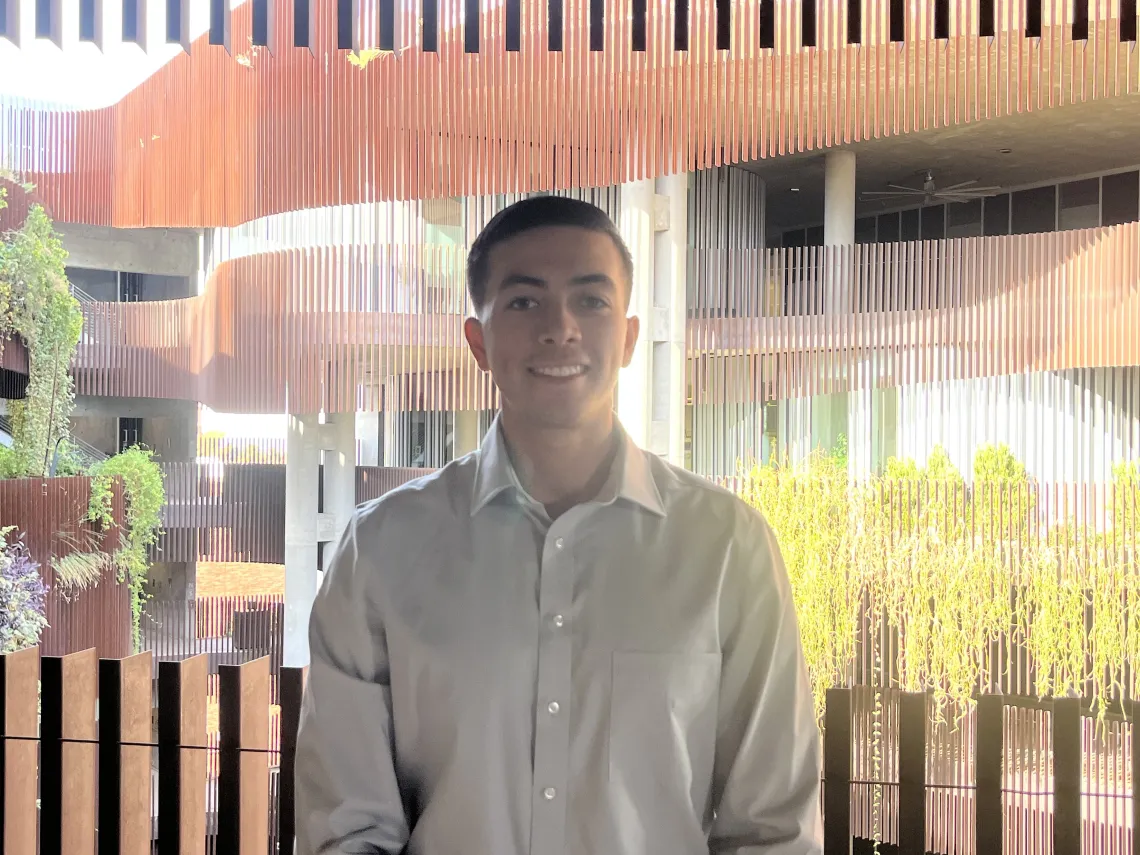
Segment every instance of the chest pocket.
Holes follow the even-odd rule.
[[[698,811],[707,803],[715,752],[719,682],[721,659],[718,653],[617,653],[613,655],[611,706],[609,728],[609,779],[637,802],[645,799],[650,803],[661,790],[688,790]]]

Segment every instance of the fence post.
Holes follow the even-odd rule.
[[[99,685],[98,804],[98,852],[119,855],[151,855],[151,748],[127,743],[150,743],[152,735],[152,659],[149,651],[123,659],[101,659],[98,664]]]
[[[926,851],[926,750],[929,697],[925,692],[917,693],[905,692],[900,695],[898,756],[899,770],[899,850],[902,855],[923,855]]]
[[[39,750],[36,740],[38,735],[37,706],[40,665],[39,650],[35,647],[0,656],[0,851],[7,853],[35,852],[37,835],[37,819],[36,798]]]
[[[826,694],[826,704],[824,716],[824,847],[825,855],[850,855],[853,844],[850,819],[851,805],[852,723],[851,704],[851,690],[846,688],[829,688]]]
[[[206,834],[206,808],[207,762],[206,717],[208,686],[208,655],[202,654],[183,661],[159,662],[158,754],[159,758],[158,802],[158,855],[202,855]]]
[[[280,705],[280,749],[279,800],[278,812],[279,822],[278,840],[280,853],[292,853],[295,841],[295,770],[296,748],[304,686],[307,675],[307,668],[281,667],[279,681]]]
[[[1132,823],[1132,855],[1140,855],[1140,800],[1140,795],[1136,788],[1136,782],[1140,782],[1140,750],[1137,750],[1140,734],[1140,705],[1134,700],[1129,700],[1127,704],[1129,718],[1132,726],[1131,777],[1133,784],[1133,795],[1131,801]]]
[[[270,698],[268,656],[240,665],[219,665],[219,702],[218,851],[238,855],[262,855],[268,850],[269,792],[268,714]]]
[[[97,666],[97,652],[93,649],[60,657],[44,657],[41,662],[42,699],[41,722],[41,855],[95,855],[95,798]]]
[[[977,732],[975,765],[977,780],[975,803],[975,851],[987,855],[999,855],[1002,851],[1005,807],[1002,792],[1003,774],[1004,730],[1003,722],[1004,700],[1002,695],[985,694],[979,698],[977,709]]]
[[[1079,698],[1056,698],[1053,703],[1052,722],[1052,742],[1054,781],[1054,810],[1053,819],[1054,855],[1080,855],[1081,825],[1081,715]]]

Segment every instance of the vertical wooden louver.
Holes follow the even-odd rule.
[[[420,13],[390,0],[373,5],[277,0],[243,4],[230,12],[231,0],[210,0],[210,34],[185,56],[177,56],[111,108],[87,111],[50,110],[0,95],[0,118],[12,132],[6,166],[34,184],[57,219],[121,226],[228,226],[296,208],[575,186],[599,186],[824,148],[1140,92],[1140,59],[1128,39],[1136,29],[1135,4],[1125,0],[1073,6],[1075,0],[932,0],[928,7],[892,0],[876,5],[794,0],[763,0],[742,8],[714,0],[673,0],[657,6],[638,0],[618,14],[617,0],[511,0],[491,9],[473,0],[421,0]],[[310,48],[251,55],[247,46],[270,41],[265,21],[293,30],[293,42]],[[350,35],[343,11],[352,8],[352,43],[389,52],[353,63],[335,47]],[[38,151],[69,160],[51,167],[27,154]],[[1081,39],[1086,9],[1090,39]],[[215,49],[229,43],[234,55]]]

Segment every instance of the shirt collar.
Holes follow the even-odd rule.
[[[659,516],[665,516],[663,504],[647,454],[635,444],[620,424],[615,420],[620,446],[610,474],[596,501],[604,505],[610,505],[620,498],[634,503]],[[497,415],[478,450],[471,506],[472,517],[502,493],[513,490],[519,498],[527,496],[510,460],[500,422]]]

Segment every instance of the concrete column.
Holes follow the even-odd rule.
[[[331,528],[319,534],[319,539],[334,544],[338,542],[350,520],[355,507],[356,434],[355,413],[343,413],[330,417],[331,421],[323,426],[321,447],[324,453],[324,515],[331,521]]]
[[[812,400],[808,398],[793,398],[777,401],[777,430],[780,441],[778,452],[780,462],[798,463],[805,459],[813,450],[811,417],[812,413]]]
[[[856,158],[853,152],[846,150],[832,150],[825,155],[824,242],[825,246],[844,246],[854,244],[855,236],[856,176]]]
[[[360,446],[357,464],[361,466],[378,466],[382,450],[379,445],[381,413],[376,412],[355,413],[356,431],[356,436]]]
[[[689,174],[684,173],[656,179],[656,204],[654,248],[652,345],[653,349],[650,450],[678,466],[685,464],[686,351],[686,322]]]
[[[479,447],[479,418],[480,414],[478,410],[463,410],[454,412],[453,458],[458,458],[475,450]]]
[[[619,227],[634,259],[634,276],[630,312],[641,319],[641,335],[631,364],[619,377],[617,411],[623,425],[639,445],[679,465],[684,465],[685,348],[685,312],[687,251],[688,174],[622,185]]]
[[[283,663],[291,668],[309,665],[308,632],[309,616],[317,588],[318,500],[317,480],[319,476],[320,449],[318,420],[316,415],[300,416],[290,415],[286,451],[285,554],[285,617]]]
[[[860,374],[860,383],[861,389],[848,394],[848,439],[849,471],[856,480],[863,480],[870,477],[876,469],[876,431],[881,428],[874,418],[876,399],[875,379],[872,360],[861,362],[856,369]]]
[[[624,427],[639,446],[648,447],[650,440],[652,373],[652,356],[654,231],[653,216],[655,197],[653,181],[645,180],[623,185],[620,190],[620,212],[618,226],[633,258],[633,278],[629,314],[639,317],[641,324],[641,335],[630,365],[620,373],[617,393],[617,413]]]
[[[856,160],[854,152],[836,150],[825,154],[824,241],[826,247],[851,248],[855,239]],[[834,447],[840,435],[847,436],[849,461],[864,461],[870,459],[869,424],[869,413],[861,414],[845,392],[832,395],[815,396],[812,401],[812,438],[815,449],[827,451]],[[829,267],[824,284],[825,311],[832,316],[849,313],[851,276],[846,268],[837,264]],[[836,259],[843,257],[841,249],[836,249]],[[865,444],[866,448],[853,446],[857,442]]]

